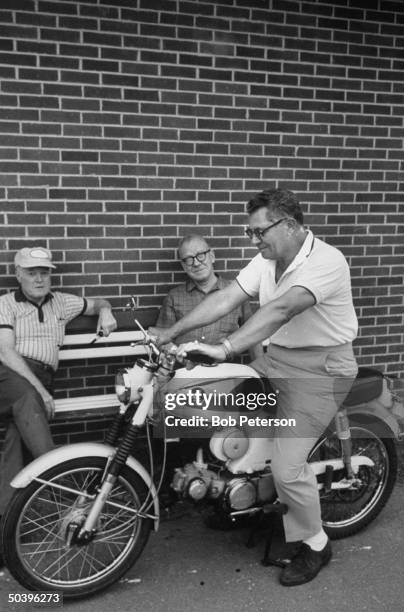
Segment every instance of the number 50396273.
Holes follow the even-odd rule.
[[[19,603],[23,604],[26,603],[33,604],[52,605],[56,604],[63,605],[63,597],[61,593],[55,593],[49,592],[45,593],[35,592],[30,593],[8,593],[8,603]]]

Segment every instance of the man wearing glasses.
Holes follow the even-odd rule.
[[[276,189],[259,193],[248,202],[249,226],[245,231],[259,252],[239,274],[236,280],[215,295],[208,298],[158,339],[160,344],[166,344],[171,338],[181,336],[198,326],[212,323],[252,297],[259,296],[260,308],[242,327],[216,345],[188,343],[177,348],[179,358],[186,358],[187,351],[198,350],[219,362],[227,360],[266,338],[270,339],[267,352],[251,364],[262,376],[267,376],[278,393],[277,417],[296,420],[296,427],[275,428],[271,467],[279,499],[289,507],[284,519],[286,542],[302,542],[296,555],[280,575],[280,582],[287,587],[311,581],[331,559],[331,546],[322,527],[320,503],[316,478],[307,461],[310,451],[339,408],[358,371],[352,348],[357,332],[357,320],[353,306],[349,268],[343,254],[337,249],[320,240],[304,227],[302,210],[296,197],[291,191]]]
[[[181,239],[178,248],[179,257],[184,271],[188,277],[187,281],[170,290],[165,298],[156,323],[156,328],[170,328],[203,301],[207,295],[214,294],[228,285],[230,282],[215,274],[214,268],[215,256],[213,251],[203,237],[197,234],[190,234]],[[179,344],[195,340],[214,345],[240,327],[251,315],[251,308],[248,300],[213,323],[200,327],[194,331],[178,335],[172,340]],[[251,358],[256,358],[262,354],[262,348],[260,344],[250,350]],[[160,329],[154,329],[156,333]]]

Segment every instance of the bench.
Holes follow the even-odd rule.
[[[79,317],[68,326],[63,346],[60,350],[59,355],[60,365],[77,360],[106,359],[116,357],[131,357],[135,359],[146,354],[145,347],[141,345],[133,346],[132,343],[137,342],[143,338],[142,332],[136,328],[133,319],[129,320],[129,313],[119,311],[113,313],[118,322],[118,330],[106,337],[99,337],[95,343],[91,344],[95,337],[95,333],[97,317]],[[120,404],[114,392],[102,394],[55,399],[55,408],[56,416],[72,413],[76,414],[92,412],[92,410],[103,413],[117,409]],[[157,310],[148,310],[136,312],[137,318],[143,327],[148,327],[154,323],[157,315]],[[91,328],[95,331],[89,332]],[[126,330],[121,329],[126,326]]]

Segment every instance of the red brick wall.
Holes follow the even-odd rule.
[[[122,306],[130,293],[137,293],[143,306],[158,306],[169,285],[182,279],[174,252],[179,236],[196,229],[209,237],[217,253],[218,269],[232,277],[254,251],[243,236],[244,204],[250,195],[263,188],[282,186],[297,191],[307,212],[306,221],[318,235],[342,249],[351,264],[355,302],[362,329],[355,348],[361,363],[375,364],[395,374],[403,371],[403,186],[404,2],[387,0],[273,1],[254,0],[184,1],[131,0],[89,1],[2,0],[0,8],[0,291],[14,287],[12,253],[32,241],[51,247],[60,266],[53,285],[91,296],[108,296],[116,307]]]

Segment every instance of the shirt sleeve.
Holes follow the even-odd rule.
[[[261,280],[261,268],[262,256],[259,254],[252,259],[247,266],[243,268],[237,276],[236,280],[241,288],[245,293],[251,297],[256,297],[259,293],[260,284]]]
[[[334,248],[326,257],[314,255],[308,258],[306,265],[302,267],[301,271],[293,285],[296,286],[302,286],[311,292],[315,298],[317,303],[321,303],[327,301],[341,290],[350,286],[350,275],[348,265],[342,253]]]
[[[64,315],[67,323],[78,316],[84,313],[87,305],[85,298],[77,296],[70,294],[62,294],[63,297]]]
[[[14,329],[15,321],[15,316],[12,310],[6,300],[0,299],[0,328],[7,328]]]
[[[177,319],[176,319],[173,301],[171,294],[169,293],[164,299],[156,323],[156,327],[167,328],[171,327],[175,323]]]

